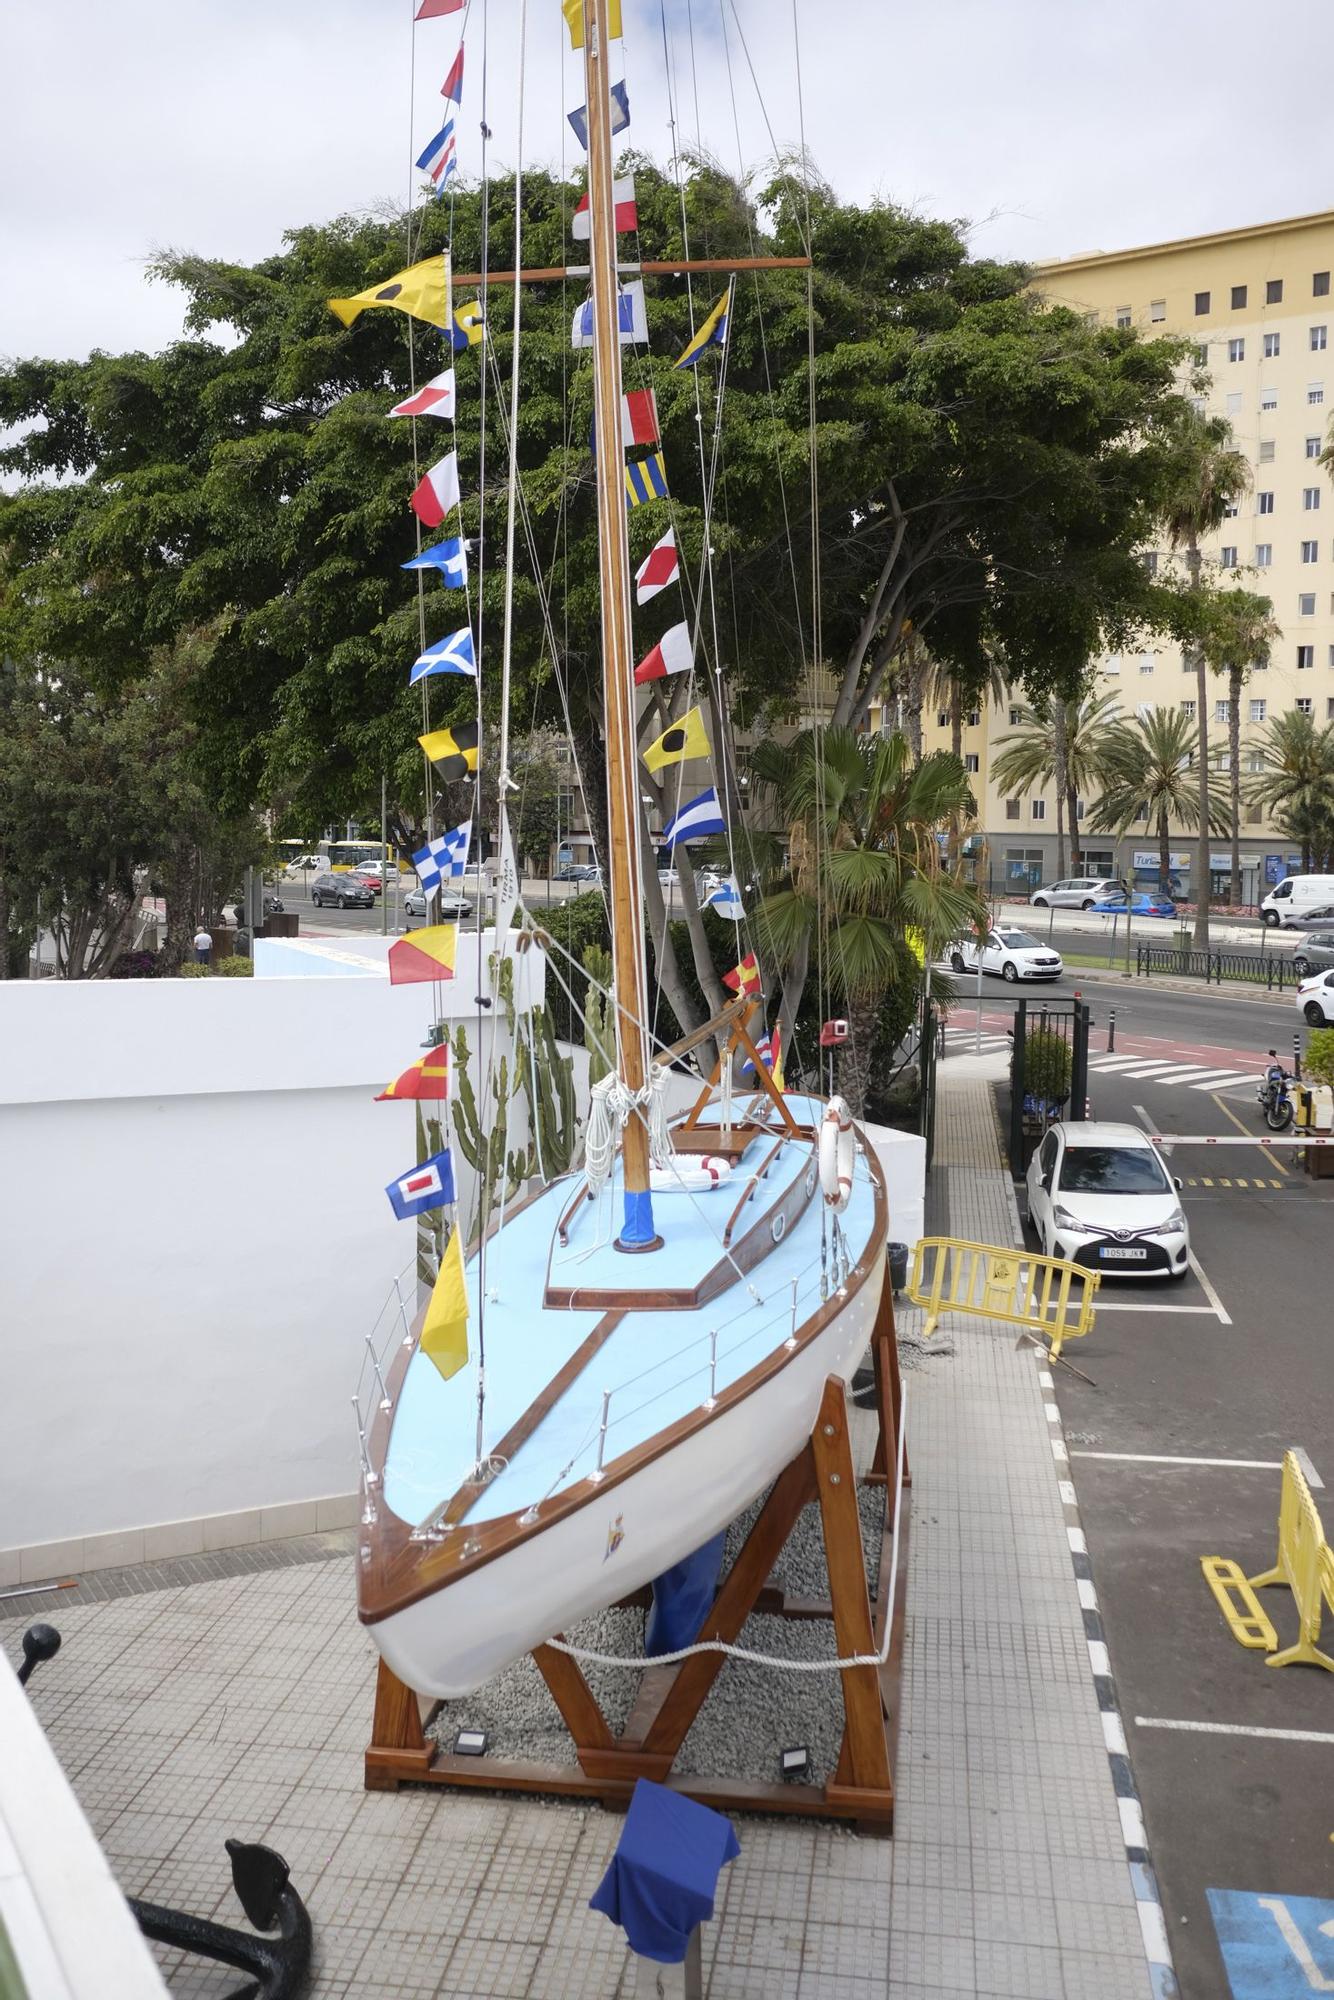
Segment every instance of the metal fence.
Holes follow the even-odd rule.
[[[1009,1150],[1011,1167],[1016,1176],[1023,1174],[1032,1149],[1055,1118],[1084,1121],[1087,1106],[1090,1006],[1081,1000],[1041,1002],[1020,998],[1015,1010],[1011,1052]]]
[[[1225,949],[1198,950],[1169,945],[1140,943],[1136,947],[1136,973],[1147,978],[1155,973],[1198,979],[1220,985],[1227,982],[1262,984],[1268,991],[1294,990],[1302,976],[1295,969],[1292,957]]]

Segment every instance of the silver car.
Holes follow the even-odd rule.
[[[1114,878],[1097,878],[1080,876],[1062,879],[1034,890],[1028,899],[1031,905],[1037,907],[1070,907],[1088,909],[1102,897],[1116,892],[1122,885]]]
[[[1307,936],[1293,952],[1292,962],[1295,973],[1302,977],[1334,967],[1334,931],[1319,931]]]
[[[460,921],[471,915],[473,906],[468,899],[456,891],[442,888],[439,893],[439,905],[435,920],[441,922]],[[427,897],[424,891],[418,887],[408,892],[404,897],[403,908],[406,919],[425,919],[427,912]]]

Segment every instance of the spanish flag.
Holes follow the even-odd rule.
[[[395,273],[391,278],[354,296],[328,300],[329,308],[349,327],[364,310],[377,307],[393,307],[442,330],[450,325],[448,268],[446,254],[440,253]]]
[[[725,343],[728,321],[727,312],[729,293],[725,291],[691,338],[682,354],[674,365],[678,368],[695,365],[708,347],[715,344],[721,346]]]
[[[400,1100],[444,1100],[448,1094],[449,1066],[449,1050],[445,1043],[433,1047],[379,1094],[375,1101]]]
[[[390,984],[418,983],[451,980],[454,976],[457,924],[424,927],[392,944],[388,954]]]
[[[425,754],[436,768],[442,783],[456,782],[478,768],[480,732],[478,722],[472,721],[458,724],[423,735],[418,740]]]
[[[710,748],[705,731],[700,706],[690,710],[641,753],[644,763],[650,772],[690,759],[708,757]]]
[[[572,49],[577,50],[584,48],[584,0],[561,0],[561,9],[570,32]],[[621,0],[605,0],[601,10],[605,31],[608,38],[622,37]]]
[[[444,1380],[449,1380],[468,1360],[467,1330],[468,1305],[460,1230],[454,1227],[442,1258],[420,1337],[420,1350],[429,1358]]]

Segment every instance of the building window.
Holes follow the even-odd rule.
[[[1195,365],[1199,368],[1205,368],[1208,364],[1208,347],[1205,342],[1195,345],[1194,352]]]
[[[1207,315],[1210,310],[1211,293],[1207,291],[1197,291],[1194,296],[1194,311],[1197,316]]]
[[[1324,351],[1327,346],[1327,327],[1324,323],[1310,327],[1310,350],[1315,351]]]
[[[1188,399],[1192,409],[1197,416],[1204,417],[1206,413],[1206,399],[1202,396],[1192,396]]]
[[[937,727],[943,729],[948,725],[948,714],[944,711],[938,711],[936,719]]]
[[[1228,361],[1233,363],[1243,361],[1245,357],[1245,337],[1235,337],[1228,340]]]
[[[1142,557],[1146,574],[1151,579],[1156,578],[1159,571],[1159,554],[1155,551],[1148,551]]]
[[[1278,406],[1278,389],[1272,387],[1261,389],[1260,408],[1263,413],[1276,410]]]
[[[1141,653],[1138,664],[1140,676],[1154,673],[1155,659],[1153,654],[1147,653]]]
[[[1020,707],[1016,705],[1011,705],[1008,711],[1009,727],[1016,727],[1020,725],[1022,718],[1022,711]]]
[[[1312,713],[1313,704],[1311,698],[1298,698],[1295,703],[1297,712],[1309,717]]]
[[[979,756],[975,753],[967,753],[964,758],[965,769],[966,773],[974,774],[979,771]]]
[[[1233,310],[1245,309],[1247,302],[1247,289],[1245,285],[1231,287],[1231,306]]]
[[[1283,281],[1270,279],[1266,284],[1266,304],[1282,303],[1283,293]]]
[[[1265,722],[1267,704],[1264,698],[1252,698],[1249,703],[1249,720],[1254,723]]]
[[[1220,751],[1215,760],[1215,768],[1222,772],[1228,772],[1231,768],[1231,757],[1229,751]]]
[[[1275,456],[1275,440],[1261,440],[1258,449],[1258,462],[1263,463],[1273,462]]]
[[[1303,564],[1315,564],[1318,560],[1318,542],[1313,540],[1304,540],[1301,545],[1301,560]]]
[[[967,726],[972,727],[977,727],[980,722],[980,711],[976,709],[968,711],[967,718]]]
[[[1121,654],[1112,654],[1106,659],[1104,671],[1109,675],[1119,675],[1122,663]]]
[[[1215,701],[1214,708],[1214,719],[1216,723],[1226,724],[1230,719],[1230,702],[1224,699]]]
[[[1314,647],[1310,644],[1297,645],[1296,652],[1296,666],[1298,671],[1314,669]]]
[[[1324,391],[1322,383],[1310,383],[1307,390],[1307,402],[1309,406],[1319,406],[1324,404]]]
[[[1196,702],[1192,699],[1181,701],[1179,705],[1182,715],[1188,720],[1193,720],[1196,715]]]
[[[1081,798],[1076,798],[1076,817],[1077,821],[1084,819],[1086,811],[1086,802]]]
[[[1329,645],[1329,664],[1332,670],[1334,668],[1334,644]]]
[[[1261,515],[1272,515],[1274,511],[1274,491],[1265,489],[1257,494],[1257,513]]]
[[[1303,490],[1303,511],[1317,511],[1320,506],[1321,491],[1319,487],[1308,487]]]
[[[1220,549],[1220,565],[1224,570],[1238,566],[1238,551],[1236,546],[1226,545]]]
[[[1252,773],[1257,774],[1264,771],[1266,767],[1266,760],[1263,751],[1257,750],[1251,750],[1247,757],[1247,769]]]
[[[1320,436],[1307,436],[1305,440],[1305,455],[1307,459],[1317,459],[1321,456],[1322,440]]]
[[[1031,801],[1031,818],[1035,821],[1041,821],[1045,819],[1045,801],[1038,799]]]
[[[1328,296],[1330,292],[1330,271],[1313,273],[1313,296],[1318,297]]]
[[[1245,824],[1255,826],[1262,824],[1263,816],[1261,807],[1252,806],[1247,808],[1245,816]]]
[[[1234,499],[1225,502],[1223,511],[1224,517],[1228,519],[1237,517],[1239,513],[1239,502]]]
[[[1265,333],[1263,337],[1263,354],[1265,358],[1277,358],[1280,353],[1280,332],[1274,331]]]
[[[1150,322],[1159,323],[1166,320],[1166,300],[1159,299],[1150,302]]]
[[[1255,567],[1262,568],[1270,566],[1272,562],[1272,544],[1265,543],[1255,545]]]
[[[1314,617],[1315,613],[1315,593],[1301,593],[1299,597],[1299,616],[1303,618]],[[1314,652],[1312,648],[1298,650],[1306,650]],[[1308,664],[1313,665],[1313,659]]]
[[[1008,821],[1019,821],[1021,814],[1021,801],[1017,798],[1005,800],[1005,816]]]
[[[1230,419],[1241,415],[1244,399],[1241,391],[1228,392],[1226,396],[1226,413]]]
[[[1126,329],[1130,328],[1132,324],[1132,309],[1129,305],[1116,307],[1115,324],[1117,328]]]
[[[1138,822],[1143,822],[1147,820],[1148,814],[1148,808],[1146,804],[1142,803],[1136,807],[1134,815],[1134,820]]]
[[[1327,720],[1334,720],[1334,697],[1326,697],[1326,714]]]

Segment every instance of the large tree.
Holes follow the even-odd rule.
[[[1091,829],[1123,838],[1139,819],[1145,821],[1157,839],[1159,850],[1159,886],[1164,894],[1171,894],[1170,836],[1173,823],[1189,831],[1196,827],[1199,803],[1192,767],[1195,724],[1178,708],[1155,707],[1114,724],[1104,737],[1100,761],[1102,792],[1090,818]],[[1211,802],[1214,832],[1222,832],[1228,824],[1228,810],[1216,799]],[[1134,868],[1127,869],[1127,882],[1133,887]]]
[[[1014,730],[995,739],[992,780],[1001,789],[1023,797],[1035,788],[1053,787],[1056,793],[1058,877],[1065,875],[1064,827],[1068,824],[1072,850],[1071,867],[1076,874],[1081,871],[1078,801],[1080,794],[1090,799],[1101,785],[1107,738],[1119,711],[1115,695],[1085,693],[1071,699],[1041,698],[1034,704],[1019,704],[1019,721]]]

